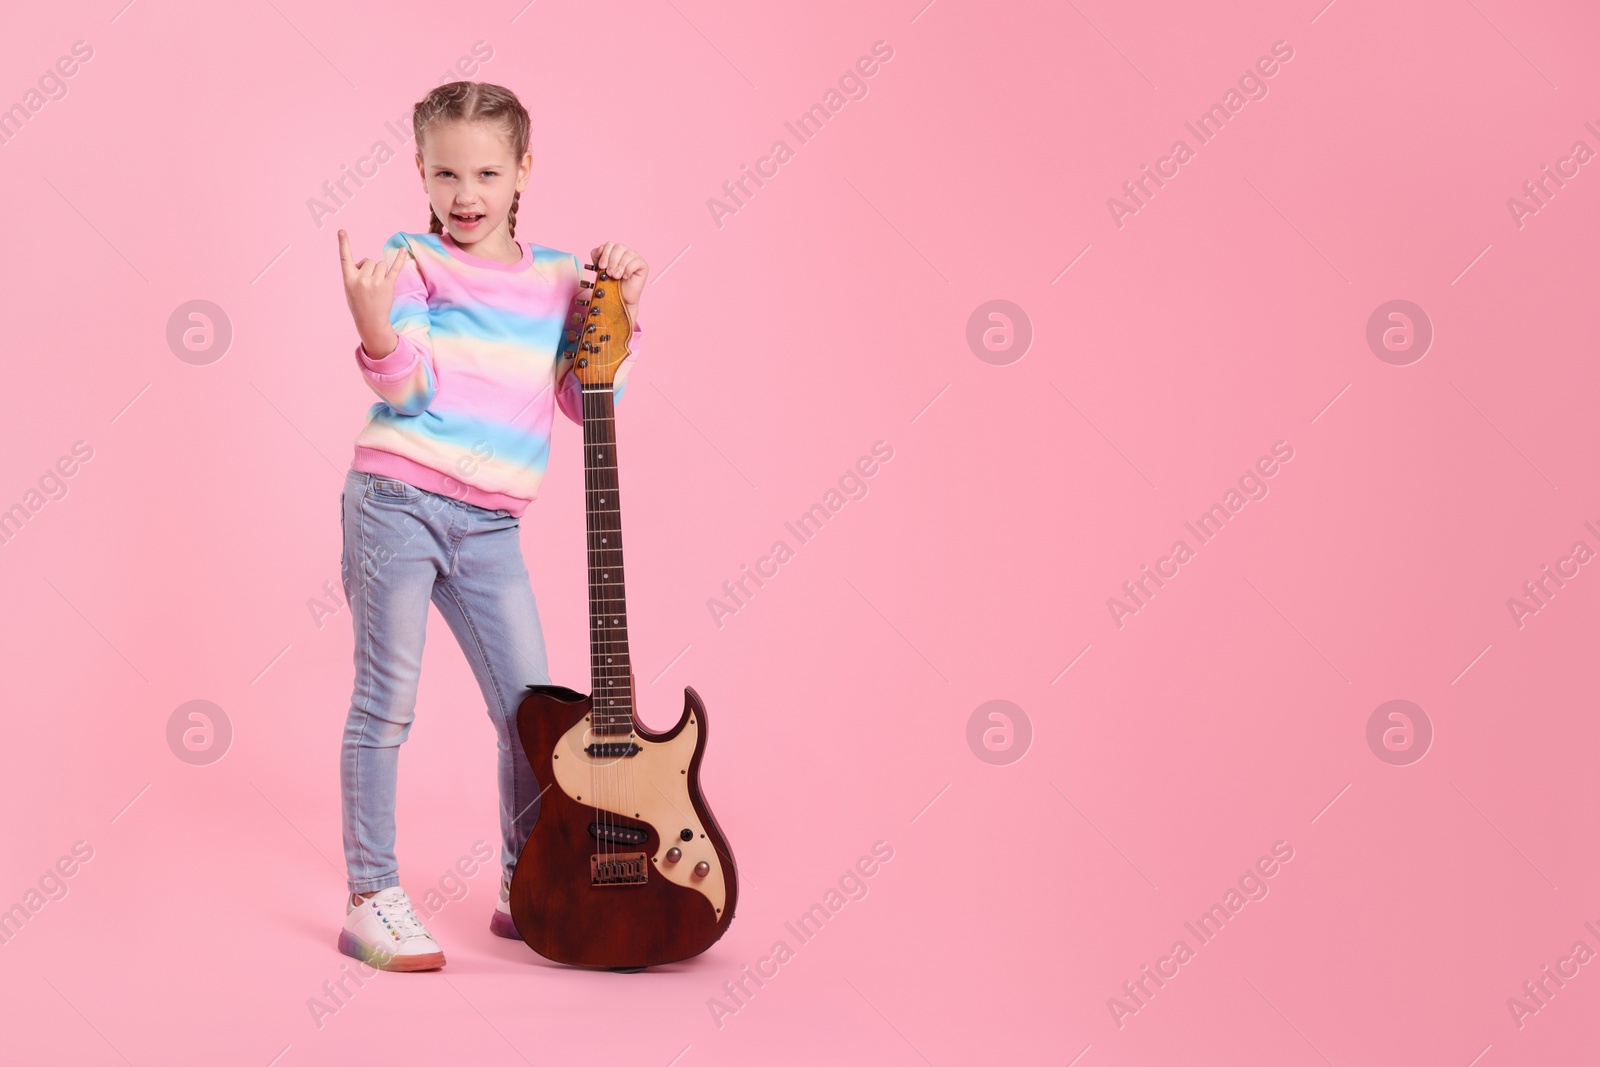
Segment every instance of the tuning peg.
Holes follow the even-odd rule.
[[[584,288],[592,288],[595,283],[585,280],[580,280],[580,286]]]
[[[594,292],[594,296],[602,299],[605,295],[605,291],[599,288],[595,288]]]

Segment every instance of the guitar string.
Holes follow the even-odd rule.
[[[608,502],[612,507],[601,514],[616,516],[614,520],[607,519],[615,543],[612,550],[616,557],[619,595],[617,607],[621,608],[622,630],[611,632],[609,646],[617,651],[623,661],[614,671],[613,690],[616,678],[625,679],[623,706],[628,729],[618,736],[627,737],[620,744],[626,745],[632,741],[634,695],[630,651],[626,645],[627,626],[625,592],[625,575],[621,569],[623,548],[620,530],[620,465],[618,460],[613,381],[600,391],[596,399],[608,415],[606,424],[611,457]],[[633,761],[624,748],[613,764],[619,795],[618,802],[624,813],[634,811],[632,780]],[[612,303],[620,303],[620,293],[613,287]],[[601,341],[609,358],[611,341]],[[611,277],[610,282],[620,284],[619,280]]]
[[[620,527],[620,465],[617,453],[617,437],[615,417],[614,383],[609,383],[599,396],[602,407],[608,410],[607,426],[611,453],[610,502],[611,510],[605,513],[616,517],[611,523],[618,566],[623,567],[623,548]],[[622,629],[613,638],[611,644],[620,654],[623,661],[618,670],[618,677],[626,680],[623,704],[627,729],[621,736],[627,737],[621,744],[627,745],[633,741],[635,699],[631,661],[631,650],[627,644],[627,607],[625,596],[625,575],[619,568],[619,595],[617,607],[621,608]],[[634,812],[636,803],[633,785],[633,761],[624,748],[615,765],[620,795],[619,803],[625,803],[624,812]],[[612,304],[621,305],[620,291],[613,287]],[[609,358],[611,340],[602,341]],[[610,278],[614,285],[620,285],[620,279]]]
[[[608,520],[604,510],[597,509],[595,527],[602,543],[600,550],[603,584],[598,586],[601,631],[604,639],[601,648],[604,656],[605,744],[614,744],[614,639],[610,627],[606,621],[609,581],[604,581],[606,574],[614,574],[611,548],[605,547],[610,541]],[[608,853],[614,862],[619,851],[617,836],[617,810],[615,759],[611,749],[606,749],[603,764],[605,810],[608,827]],[[611,469],[616,464],[606,423],[599,417],[603,411],[598,389],[593,397],[597,422],[595,436],[603,442],[600,458],[606,461],[597,466],[599,489],[607,495],[601,498],[609,501],[612,484]],[[600,291],[600,279],[597,272],[596,288],[591,291],[591,305]],[[618,869],[612,866],[610,877],[618,877]]]
[[[625,582],[624,574],[618,584],[622,623],[621,638],[626,698],[624,702],[627,723],[626,744],[631,744],[637,731],[635,715],[637,696],[631,664],[631,646],[627,644],[628,624]],[[606,406],[611,408],[610,435],[612,458],[612,500],[616,543],[619,566],[622,561],[620,490],[620,464],[617,454],[614,387],[603,394],[609,401]],[[627,803],[626,811],[634,812],[635,819],[639,817],[634,779],[634,761],[626,748],[618,769]],[[624,330],[631,331],[631,322],[627,321],[626,310],[623,306]],[[642,867],[645,860],[640,852],[641,876],[649,877]],[[616,290],[615,302],[621,308],[620,290]],[[605,343],[608,356],[611,343],[608,339]],[[619,280],[611,279],[619,285]]]
[[[605,399],[611,394],[612,383],[604,383],[604,387],[595,392],[596,407],[604,416],[599,425],[599,432],[606,440],[609,463],[601,467],[604,474],[605,501],[616,508],[617,468],[615,430]],[[613,618],[612,625],[606,625],[607,689],[607,722],[608,736],[615,739],[617,728],[615,709],[616,676],[618,668],[614,662],[614,653],[619,651]],[[609,517],[611,509],[601,509],[599,527],[610,535],[611,547],[603,551],[610,572],[621,581],[625,579],[615,565],[620,564],[620,538]],[[622,799],[620,757],[613,751],[608,759],[607,770],[611,785],[612,815],[613,825],[620,826]],[[609,583],[602,587],[602,606],[610,609]],[[623,853],[623,842],[612,840],[613,853]],[[600,286],[601,278],[597,275],[595,294],[604,293]],[[625,662],[620,669],[628,669]],[[597,338],[596,347],[602,344]]]
[[[591,724],[600,740],[596,744],[611,745],[614,734],[614,674],[615,642],[605,622],[608,583],[607,576],[613,569],[610,549],[601,547],[601,543],[609,543],[604,534],[609,533],[604,510],[598,509],[594,496],[585,500],[596,518],[590,532],[591,562],[601,567],[601,582],[595,583],[591,572],[591,619],[597,624],[590,644],[596,660],[592,665],[595,696],[605,704],[591,707]],[[617,824],[610,811],[618,802],[617,775],[608,749],[601,748],[596,773],[600,783],[597,789],[597,823],[601,828],[601,853],[607,863],[613,863],[618,850],[615,838]],[[603,409],[597,389],[592,393],[582,388],[584,415],[601,447],[599,459],[604,459],[604,446],[615,443],[606,439],[607,426],[601,424],[599,418]],[[588,343],[587,331],[601,283],[601,274],[595,265],[595,278],[578,335],[580,345]],[[591,465],[595,476],[586,491],[614,491],[605,473],[609,465],[597,462]],[[609,878],[618,875],[615,867],[607,867]],[[615,469],[615,454],[608,469]],[[604,727],[600,717],[603,708]]]
[[[591,463],[589,434],[585,432],[585,493],[586,513],[586,560],[591,620],[591,690],[596,689],[599,680],[594,657],[599,635],[594,632],[596,589],[593,570],[597,563],[594,533],[587,518],[592,512],[595,472]],[[602,816],[601,769],[591,754],[591,794],[596,834],[596,849],[602,863],[606,862],[606,835]],[[587,323],[587,301],[574,300],[581,311],[575,314],[579,321],[574,330],[575,335],[573,365],[569,372],[576,374],[577,352],[582,351]],[[599,713],[591,696],[590,744],[599,744]],[[579,383],[582,415],[588,420],[588,398],[580,378]]]
[[[631,647],[626,644],[628,604],[626,604],[625,573],[619,582],[620,604],[623,614],[622,643],[623,672],[627,682],[625,703],[628,744],[633,742],[637,727],[635,716],[637,696],[631,664]],[[609,422],[613,469],[611,502],[614,509],[618,559],[620,564],[623,549],[620,531],[621,519],[620,496],[620,464],[617,453],[614,388],[602,394],[610,398],[611,418]],[[627,803],[626,811],[633,812],[637,820],[633,757],[625,754],[621,757],[618,769]],[[623,312],[625,332],[631,331],[631,322],[627,321],[626,308],[622,306],[620,290],[615,288],[614,302]],[[609,340],[604,342],[609,357],[611,344]],[[621,280],[611,279],[619,286]]]
[[[602,745],[612,744],[614,725],[612,713],[613,669],[613,640],[605,622],[607,587],[606,576],[611,570],[610,550],[597,546],[602,574],[602,584],[596,585],[600,642],[597,650],[604,658],[600,673],[604,681],[603,693],[605,720]],[[603,809],[602,815],[606,822],[605,852],[609,862],[614,863],[617,851],[615,836],[615,776],[609,750],[603,748],[601,768]],[[595,416],[594,437],[601,442],[599,459],[604,461],[609,443],[606,425],[598,419],[601,406],[597,390],[591,397],[594,412],[586,412],[586,417]],[[595,302],[601,290],[601,274],[597,269],[594,284],[590,291],[589,310],[585,323],[586,330],[595,309]],[[595,534],[602,545],[607,542],[605,514],[596,509]],[[609,490],[607,464],[600,462],[595,467],[598,490]],[[608,868],[610,878],[617,877],[617,868],[613,866]],[[611,465],[616,463],[613,455]]]
[[[606,413],[606,427],[610,449],[609,509],[601,514],[616,517],[607,519],[614,543],[613,548],[618,566],[613,572],[618,578],[617,589],[625,597],[625,573],[620,569],[623,563],[620,530],[620,466],[618,458],[614,402],[615,367],[612,367],[613,380],[597,393],[597,403]],[[616,629],[617,618],[612,619],[613,626],[608,630],[608,648],[619,653],[623,663],[614,668],[609,690],[615,693],[618,678],[628,678],[624,703],[629,729],[626,735],[631,741],[632,710],[631,661],[624,643],[626,632],[626,615],[622,614],[621,632]],[[623,814],[633,811],[630,783],[632,761],[627,755],[617,755],[612,763],[617,791],[617,803]],[[625,614],[626,602],[612,603],[608,592],[608,602],[613,612],[620,606]],[[604,347],[609,360],[611,341],[596,342]],[[618,730],[619,724],[613,712],[611,729]],[[613,303],[621,301],[619,293],[608,299]],[[617,279],[606,279],[618,284]]]
[[[589,522],[587,509],[586,512],[586,562],[591,614],[591,628],[593,624],[593,573],[594,559],[592,533],[588,528]],[[594,808],[595,820],[597,831],[597,844],[603,852],[603,837],[599,832],[599,771],[591,758],[591,802]],[[586,311],[573,315],[580,320],[574,328],[575,337],[574,346],[573,364],[568,373],[576,374],[577,351],[583,342],[583,329],[587,319],[582,318]],[[590,469],[587,434],[585,434],[584,446],[585,450],[585,481],[586,509],[590,501],[589,493],[592,488],[592,473]],[[596,725],[594,709],[591,704],[590,723],[590,743],[593,743]],[[582,301],[575,300],[575,304],[580,308],[584,306]]]

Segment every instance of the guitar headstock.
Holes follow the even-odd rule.
[[[572,372],[584,385],[599,385],[612,382],[618,367],[631,353],[629,345],[633,328],[632,320],[620,293],[620,281],[599,270],[595,264],[585,264],[582,269],[595,273],[595,280],[580,279],[580,286],[591,291],[588,301],[578,301],[579,310],[573,312],[565,332],[564,357],[573,360]]]

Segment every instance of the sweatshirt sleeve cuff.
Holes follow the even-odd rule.
[[[400,335],[398,344],[395,350],[378,361],[368,355],[363,343],[358,343],[355,350],[358,361],[365,371],[376,380],[386,382],[398,381],[407,378],[414,369],[418,359],[418,353],[414,345],[408,345],[404,335]]]

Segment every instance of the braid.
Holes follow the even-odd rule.
[[[435,213],[430,204],[430,220],[429,233],[437,235],[444,232],[442,222]]]
[[[514,192],[512,204],[510,208],[508,220],[509,234],[513,239],[515,236],[515,229],[518,206],[520,198],[520,192]]]

